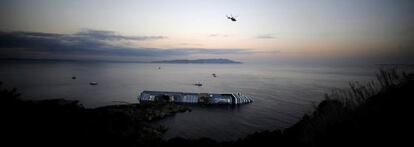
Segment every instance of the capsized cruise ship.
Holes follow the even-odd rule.
[[[166,102],[183,103],[198,104],[196,103],[205,104],[232,104],[236,105],[241,104],[245,104],[253,102],[253,101],[252,97],[247,96],[240,93],[224,93],[220,94],[216,93],[194,93],[176,92],[154,91],[143,91],[137,99],[141,102]]]

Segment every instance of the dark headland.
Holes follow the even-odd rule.
[[[200,59],[190,60],[186,60],[182,59],[184,60],[172,60],[154,61],[150,63],[170,63],[187,64],[241,64],[242,62],[230,60],[231,59]]]
[[[395,70],[380,70],[377,75],[377,81],[365,84],[354,82],[350,83],[350,88],[344,90],[338,89],[327,95],[325,100],[316,105],[313,113],[305,115],[299,122],[288,128],[281,130],[269,130],[255,133],[234,141],[220,142],[208,138],[194,139],[176,138],[162,141],[162,136],[169,128],[153,125],[153,122],[178,113],[191,113],[191,109],[187,106],[168,103],[131,104],[108,106],[97,108],[85,108],[76,101],[60,100],[27,101],[21,100],[19,92],[15,89],[0,87],[0,102],[2,117],[1,129],[2,137],[2,144],[10,146],[20,146],[24,145],[37,146],[173,146],[188,146],[260,146],[264,145],[269,146],[377,146],[381,145],[390,146],[401,146],[412,142],[411,134],[413,130],[412,112],[414,108],[412,98],[414,98],[414,73],[399,72]]]

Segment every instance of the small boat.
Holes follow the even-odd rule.
[[[161,68],[162,67],[158,67],[159,71]]]
[[[214,77],[216,77],[216,74],[214,73],[211,75]]]
[[[88,84],[93,85],[98,85],[98,83],[96,82],[91,82]]]
[[[199,82],[192,85],[199,86],[199,87],[203,85]]]
[[[77,77],[76,76],[72,76],[72,78],[74,81]]]

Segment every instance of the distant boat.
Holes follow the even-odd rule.
[[[203,85],[199,82],[192,85],[199,86],[199,87]]]
[[[98,83],[96,82],[91,82],[88,84],[93,85],[98,85]]]
[[[159,71],[161,68],[162,67],[158,67]]]
[[[211,75],[214,77],[216,77],[216,74],[214,73]]]
[[[72,76],[72,78],[74,81],[77,77],[76,76]]]

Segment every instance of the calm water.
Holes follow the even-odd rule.
[[[87,107],[95,107],[120,103],[117,101],[136,103],[138,94],[144,90],[176,91],[189,92],[240,92],[254,97],[255,103],[240,106],[235,108],[229,107],[207,107],[193,106],[193,111],[189,113],[181,113],[157,123],[170,127],[165,138],[178,137],[195,138],[208,137],[220,140],[230,140],[245,136],[254,132],[269,129],[280,129],[288,127],[299,120],[304,114],[312,111],[315,104],[323,99],[323,94],[331,91],[332,88],[346,88],[349,81],[366,81],[373,80],[376,71],[376,67],[328,67],[318,66],[310,67],[250,64],[156,64],[122,63],[77,63],[73,62],[47,63],[20,63],[0,62],[0,81],[3,81],[5,87],[17,87],[22,93],[24,98],[31,99],[40,99],[61,98],[78,100]],[[93,80],[100,84],[96,86],[88,85]],[[197,82],[203,83],[202,87],[192,86]],[[217,73],[217,78],[212,77],[211,73]],[[71,79],[73,75],[77,76],[76,80]]]

